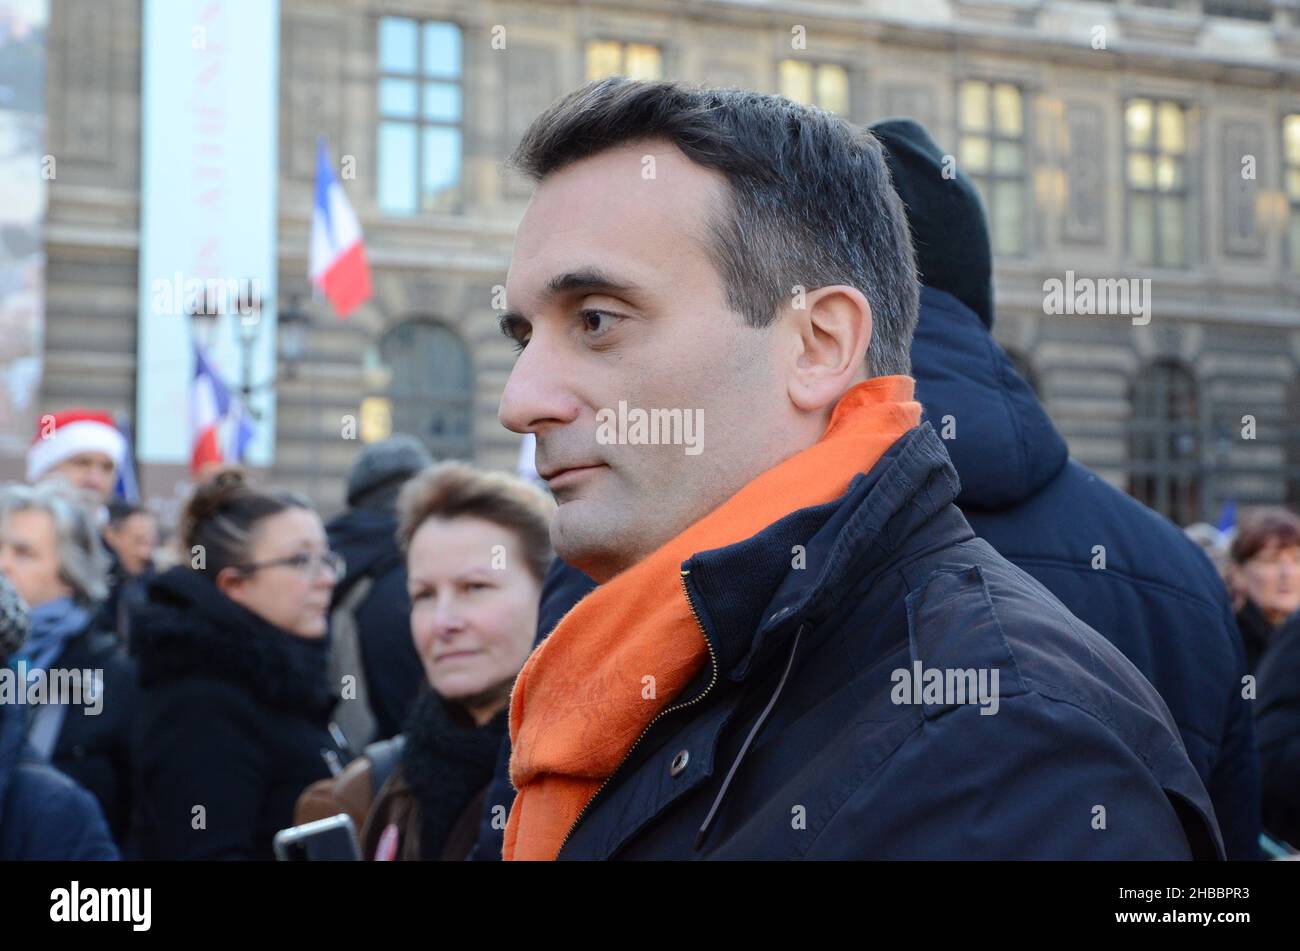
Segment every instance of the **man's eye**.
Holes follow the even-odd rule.
[[[521,339],[519,338],[515,338],[512,345],[515,352],[519,353],[523,351],[527,345],[529,338],[526,336]]]
[[[598,336],[608,331],[616,316],[603,311],[587,309],[579,312],[579,317],[583,321],[584,329],[593,334]]]
[[[292,567],[299,569],[305,569],[313,560],[311,555],[301,553],[293,556],[290,563]]]

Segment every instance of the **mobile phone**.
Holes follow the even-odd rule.
[[[360,861],[361,857],[355,827],[350,815],[341,813],[328,818],[281,830],[274,836],[273,847],[277,859],[281,861]]]

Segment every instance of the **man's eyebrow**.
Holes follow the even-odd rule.
[[[587,293],[635,294],[641,290],[639,286],[629,281],[617,279],[596,267],[588,267],[555,275],[549,279],[539,303],[544,305],[556,297],[581,291]],[[529,323],[528,319],[519,311],[508,311],[499,318],[499,326],[505,336],[514,336],[510,331],[520,323]]]

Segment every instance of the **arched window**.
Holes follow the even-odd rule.
[[[436,459],[473,459],[473,371],[469,351],[457,333],[441,323],[425,319],[411,319],[395,325],[383,334],[377,347],[384,393],[391,417],[391,431],[411,434],[423,440]]]
[[[1201,518],[1200,484],[1202,475],[1199,407],[1196,380],[1190,368],[1174,359],[1163,358],[1144,365],[1132,387],[1130,396],[1131,414],[1129,429],[1129,493],[1183,527]]]

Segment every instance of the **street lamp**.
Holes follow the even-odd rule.
[[[262,330],[262,301],[255,289],[255,282],[244,281],[239,284],[238,300],[223,302],[217,290],[207,289],[200,300],[187,311],[196,337],[205,347],[212,345],[221,316],[230,311],[237,324],[235,333],[241,361],[239,393],[244,413],[254,420],[261,420],[262,412],[252,406],[252,395],[262,390],[274,388],[279,372],[273,371],[271,378],[261,383],[255,383],[252,376],[254,351]],[[279,336],[278,361],[283,364],[285,379],[295,379],[298,366],[306,357],[306,337],[311,324],[310,315],[302,308],[300,295],[291,295],[289,306],[278,318]]]
[[[280,341],[279,356],[285,367],[286,379],[295,379],[298,366],[306,356],[306,348],[307,334],[312,322],[310,315],[301,305],[301,295],[293,294],[290,298],[289,306],[279,316],[278,321]]]

